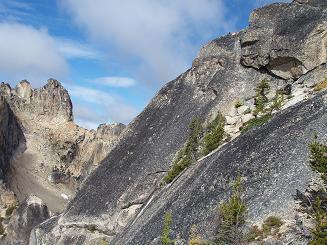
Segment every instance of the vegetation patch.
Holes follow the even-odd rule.
[[[302,211],[312,218],[314,226],[311,230],[311,238],[310,245],[318,245],[327,244],[327,194],[326,190],[327,180],[326,176],[327,172],[327,145],[324,144],[318,141],[317,133],[316,135],[315,133],[313,139],[309,145],[310,153],[310,165],[312,169],[318,173],[321,177],[323,181],[322,186],[318,189],[313,189],[309,188],[306,194],[298,193],[296,198],[300,205]]]
[[[327,145],[321,144],[323,143],[318,142],[317,138],[318,138],[316,133],[313,140],[309,146],[311,155],[310,159],[310,163],[312,168],[319,173],[324,174],[326,174],[327,172]]]
[[[271,114],[267,114],[260,117],[256,117],[250,120],[243,125],[241,129],[241,132],[245,132],[251,129],[259,126],[262,125],[268,121],[272,118]]]
[[[204,144],[203,151],[203,155],[207,155],[208,154],[219,147],[221,144],[223,140],[225,135],[224,128],[225,122],[225,118],[219,113],[213,121],[209,124],[208,129],[204,137],[203,144]]]
[[[318,191],[311,209],[308,210],[308,212],[314,219],[315,228],[312,231],[312,238],[310,242],[311,245],[318,245],[327,244],[327,197],[326,186],[327,180],[326,176],[327,172],[327,145],[318,142],[317,134],[315,134],[313,140],[309,145],[310,151],[310,162],[312,169],[321,174],[321,176],[324,181],[324,188],[322,188]]]
[[[174,244],[174,241],[170,238],[170,234],[172,219],[172,214],[170,212],[166,212],[168,213],[165,213],[164,220],[163,231],[162,229],[161,243],[164,245],[170,245]]]
[[[280,109],[282,106],[284,102],[284,95],[285,95],[283,90],[277,90],[275,96],[273,100],[273,102],[270,108],[270,111],[276,110],[280,110]]]
[[[3,235],[5,235],[5,229],[2,223],[3,219],[0,215],[0,236]]]
[[[318,91],[316,92],[323,90],[327,88],[327,78],[325,78],[325,80],[319,83],[314,86],[314,91]]]
[[[200,137],[200,135],[202,131],[202,127],[200,122],[199,119],[193,119],[189,126],[189,136],[187,141],[184,147],[178,152],[177,156],[174,161],[172,167],[164,178],[164,183],[168,183],[172,182],[177,175],[178,175],[193,162],[197,160],[198,156],[198,152]]]
[[[177,155],[174,160],[171,168],[166,175],[163,180],[166,184],[171,183],[182,171],[188,167],[194,162],[198,160],[202,156],[208,154],[219,147],[223,141],[225,136],[224,127],[225,123],[225,119],[220,112],[216,117],[209,125],[206,129],[203,129],[202,125],[200,120],[196,118],[192,120],[189,126],[189,135],[187,140],[183,148],[178,151]]]
[[[318,196],[316,200],[313,205],[315,226],[313,230],[312,231],[312,239],[310,242],[311,245],[320,245],[327,244],[327,216],[326,207],[327,206],[323,207],[322,202]]]
[[[17,207],[16,205],[14,205],[7,207],[7,208],[5,212],[6,217],[7,217],[11,216],[13,212]]]
[[[270,235],[276,235],[279,231],[279,229],[283,224],[282,220],[278,217],[274,216],[269,216],[264,222],[261,229],[256,225],[252,226],[247,236],[248,241],[258,241],[266,238]]]
[[[203,240],[199,234],[198,234],[196,225],[192,225],[190,234],[189,243],[187,244],[192,245],[211,245],[214,243],[211,243],[208,241]]]
[[[99,242],[99,245],[109,245],[109,242],[107,240],[103,239],[102,238]]]
[[[273,103],[270,108],[267,108],[268,99],[266,95],[270,89],[269,81],[265,79],[264,78],[257,86],[255,90],[256,93],[255,98],[255,108],[253,111],[254,118],[246,122],[240,129],[242,133],[243,133],[251,129],[261,125],[272,119],[271,112],[274,109],[278,109],[281,107],[284,100],[284,96],[282,91],[281,90],[277,90],[274,98]]]
[[[94,232],[97,230],[96,225],[89,225],[85,228],[88,228],[86,229],[93,233]]]
[[[218,209],[219,215],[219,229],[216,240],[217,244],[241,244],[244,240],[243,225],[244,227],[247,211],[247,207],[242,197],[244,190],[241,181],[241,177],[238,177],[233,185],[233,189],[231,197],[226,201],[220,204]]]
[[[265,79],[258,84],[255,90],[256,94],[255,95],[255,107],[256,105],[254,112],[253,112],[255,116],[259,114],[259,113],[263,113],[265,112],[266,104],[268,103],[268,99],[266,96],[266,94],[270,89],[269,81]]]
[[[236,108],[238,108],[244,105],[243,104],[242,102],[238,100],[237,102],[236,100],[234,107]]]

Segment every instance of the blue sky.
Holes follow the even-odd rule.
[[[276,1],[268,0],[120,0],[0,0],[0,81],[8,82],[13,86],[22,79],[28,79],[34,87],[42,86],[49,77],[56,78],[67,88],[73,100],[75,121],[84,127],[95,128],[101,123],[123,122],[128,123],[144,108],[160,87],[190,67],[200,48],[209,41],[221,35],[239,30],[247,26],[249,13],[255,8]]]

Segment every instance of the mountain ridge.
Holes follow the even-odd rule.
[[[225,131],[230,134],[232,139],[241,135],[240,128],[257,116],[252,113],[256,108],[257,98],[256,89],[262,81],[268,80],[270,90],[264,95],[271,107],[279,91],[290,91],[280,109],[286,109],[304,100],[319,101],[320,110],[325,110],[324,99],[318,99],[314,86],[326,78],[326,29],[324,24],[327,19],[326,4],[321,0],[311,0],[288,3],[272,4],[254,11],[250,20],[250,26],[245,30],[216,39],[205,46],[194,61],[190,69],[163,87],[144,110],[128,127],[124,136],[103,162],[101,166],[88,177],[64,213],[32,231],[30,244],[40,244],[54,241],[60,244],[83,244],[103,239],[114,244],[157,244],[162,226],[163,213],[157,214],[153,223],[148,224],[145,218],[140,220],[139,227],[133,227],[134,231],[138,229],[141,233],[131,234],[128,229],[135,219],[150,210],[148,204],[162,189],[160,183],[172,164],[175,155],[183,146],[187,138],[188,125],[194,117],[202,119],[202,126],[206,127],[220,111],[226,118]],[[173,235],[186,242],[189,238],[184,229],[174,224]],[[185,202],[190,202],[198,193],[195,189],[184,196]],[[293,193],[290,189],[281,194],[289,196],[284,201],[291,202]],[[312,177],[310,168],[306,166],[305,182],[309,181]],[[178,205],[170,209],[168,204],[163,210],[178,214]],[[181,212],[176,216],[192,214],[196,217],[196,210],[190,208],[189,213]],[[210,209],[217,206],[217,201],[213,197]],[[220,154],[220,149],[207,158],[211,159]],[[212,223],[203,221],[208,232]],[[260,137],[260,127],[252,137]],[[213,174],[209,179],[213,182],[218,177]],[[92,226],[98,232],[91,232],[87,228]],[[238,108],[234,107],[239,100],[243,104]],[[185,177],[187,170],[182,172],[179,178]],[[172,188],[172,194],[175,190],[174,183],[167,188]],[[303,128],[293,130],[304,130],[305,124],[298,123]],[[261,212],[260,219],[264,219],[266,214]],[[303,191],[307,183],[298,187]],[[172,206],[176,199],[168,199]],[[319,128],[318,133],[325,133],[323,128]],[[299,116],[299,120],[305,122],[306,118]],[[202,206],[199,211],[206,217]],[[320,114],[320,120],[325,120],[324,116]],[[205,186],[207,180],[201,180]],[[301,177],[294,174],[294,179]],[[268,132],[275,128],[267,128]],[[199,206],[202,201],[197,199]],[[303,17],[305,21],[298,22]],[[277,112],[276,117],[281,117]],[[301,23],[305,26],[301,29]]]

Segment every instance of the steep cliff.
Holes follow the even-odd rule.
[[[24,130],[19,132],[26,140],[26,152],[24,148],[11,164],[10,176],[8,180],[10,188],[14,191],[21,202],[31,194],[36,194],[47,204],[51,212],[61,211],[73,195],[80,182],[95,168],[114,146],[125,126],[121,124],[109,125],[102,125],[96,130],[88,130],[78,126],[73,121],[72,103],[68,92],[57,80],[49,79],[46,85],[40,88],[33,89],[28,81],[22,80],[15,88],[11,88],[9,84],[1,83],[0,88],[0,93],[12,115],[19,120]],[[6,145],[15,144],[17,131],[14,123],[9,123],[5,131],[7,139],[14,140]]]
[[[229,195],[231,184],[239,173],[245,178],[245,198],[249,205],[249,224],[259,224],[271,214],[280,215],[289,224],[295,222],[296,210],[293,196],[297,190],[304,192],[310,182],[317,178],[309,166],[308,144],[314,131],[326,139],[326,93],[317,94],[315,87],[327,77],[326,61],[327,55],[327,6],[324,0],[297,0],[290,4],[284,3],[273,4],[254,11],[250,19],[250,25],[247,29],[213,40],[202,49],[190,69],[163,87],[141,114],[128,126],[123,137],[106,158],[101,166],[87,178],[73,200],[62,214],[41,225],[32,232],[30,244],[86,244],[104,239],[113,244],[157,244],[162,231],[164,214],[169,211],[173,214],[172,237],[183,243],[187,243],[192,224],[198,225],[200,234],[206,238],[212,236],[217,225],[215,221],[217,205]],[[195,163],[170,184],[163,187],[162,180],[171,166],[175,155],[183,146],[187,138],[188,125],[194,117],[201,118],[203,128],[216,116],[219,111],[226,117],[225,131],[231,135],[232,141]],[[258,96],[262,96],[272,109],[273,120],[265,125],[242,135],[240,129],[258,114],[253,114],[258,104]],[[280,243],[294,242],[299,245],[308,241],[304,238],[293,234],[281,238]],[[267,93],[257,92],[261,81],[269,81],[266,86],[270,89]],[[286,95],[277,107],[279,91]]]
[[[4,97],[3,98],[0,93],[0,180],[5,180],[10,168],[10,164],[15,155],[17,155],[25,150],[25,138],[22,130],[21,125],[17,118],[12,111],[6,101]]]

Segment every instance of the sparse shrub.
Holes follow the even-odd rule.
[[[245,132],[255,127],[262,125],[271,119],[273,117],[269,114],[267,114],[260,117],[256,117],[250,120],[243,125],[241,129],[241,132]]]
[[[327,173],[327,145],[322,144],[318,142],[317,137],[317,136],[315,133],[313,141],[311,142],[309,146],[311,155],[310,163],[313,169],[316,171],[320,173],[325,174]]]
[[[3,218],[1,216],[0,218],[0,235],[4,235],[5,233],[5,229],[2,223]]]
[[[231,196],[228,200],[224,202],[219,205],[219,228],[216,241],[219,244],[240,244],[244,239],[243,229],[242,228],[245,223],[245,219],[247,211],[247,207],[242,197],[244,191],[242,185],[241,181],[241,177],[238,177],[235,182],[233,186],[233,191]]]
[[[168,171],[167,175],[163,178],[165,183],[169,183],[173,181],[176,176],[178,175],[193,162],[197,160],[198,156],[198,152],[200,137],[200,135],[202,131],[202,127],[199,119],[193,119],[189,126],[190,133],[187,141],[184,147],[179,151],[175,160],[174,160],[172,168]]]
[[[275,96],[273,100],[273,103],[270,108],[270,111],[277,110],[279,110],[282,106],[284,102],[284,94],[283,90],[277,90]]]
[[[99,242],[99,245],[109,245],[109,242],[107,240],[103,239],[102,238]]]
[[[264,222],[262,226],[263,232],[265,236],[270,235],[272,231],[273,228],[278,230],[278,229],[283,223],[279,217],[273,216],[269,216]]]
[[[250,108],[249,108],[245,110],[243,114],[243,115],[248,114],[252,112]]]
[[[261,229],[256,225],[253,225],[250,229],[247,235],[247,239],[249,242],[261,239],[263,237],[263,233]]]
[[[182,171],[188,167],[194,162],[200,158],[201,154],[205,156],[220,146],[225,136],[224,128],[225,122],[225,118],[219,112],[215,119],[210,123],[205,132],[203,137],[204,130],[199,119],[193,119],[189,126],[189,136],[183,148],[179,150],[171,168],[163,179],[164,183],[169,183],[173,181]],[[201,144],[202,150],[199,149]]]
[[[271,233],[274,228],[277,233],[279,229],[283,223],[281,219],[279,217],[273,216],[269,216],[264,222],[262,225],[262,229],[261,229],[256,225],[252,226],[247,235],[247,240],[250,241],[262,240],[270,235],[275,235]]]
[[[185,153],[190,156],[191,160],[195,161],[198,157],[198,151],[201,134],[203,130],[200,120],[196,118],[194,118],[189,126],[190,133],[189,136],[188,143],[186,146]]]
[[[313,205],[314,213],[315,227],[312,232],[313,237],[310,243],[312,245],[318,245],[327,244],[327,215],[326,210],[322,207],[322,203],[319,197],[318,197]]]
[[[8,207],[7,208],[5,212],[6,217],[7,217],[11,216],[13,212],[16,208],[16,206],[14,205],[12,205]]]
[[[208,154],[220,146],[224,137],[224,131],[225,119],[220,112],[218,114],[214,120],[212,121],[208,127],[208,130],[205,135],[203,141],[204,145],[203,154],[206,155]]]
[[[326,202],[323,203],[321,197],[317,196],[315,201],[312,206],[313,214],[315,225],[314,229],[312,231],[312,239],[310,242],[311,245],[318,245],[327,244],[327,217]],[[310,156],[310,162],[312,169],[321,174],[321,176],[324,181],[325,186],[327,182],[327,146],[317,141],[319,140],[316,133],[313,140],[309,145],[311,155]],[[322,197],[327,195],[325,189],[321,188],[320,192]]]
[[[189,245],[209,245],[211,244],[207,242],[202,240],[203,239],[201,239],[197,237],[193,237],[195,238],[191,238],[189,242]]]
[[[163,245],[169,245],[174,244],[174,241],[170,239],[170,232],[172,220],[172,214],[170,212],[166,212],[168,213],[165,213],[164,220],[163,230],[162,232],[161,241]]]
[[[242,102],[238,100],[239,101],[236,101],[234,106],[236,107],[234,108],[238,108],[244,105],[243,104]]]
[[[258,115],[260,113],[264,112],[265,110],[266,103],[268,102],[268,98],[266,96],[267,91],[269,91],[270,90],[269,81],[265,79],[258,84],[255,90],[256,94],[255,97],[255,106],[254,115]]]
[[[323,90],[327,88],[327,78],[325,78],[325,80],[319,83],[314,86],[314,91],[319,91]]]
[[[95,232],[97,230],[96,225],[88,225],[87,228],[90,232]]]
[[[191,228],[190,236],[189,245],[209,245],[210,243],[206,241],[203,240],[197,232],[196,229],[196,225],[193,225]]]

